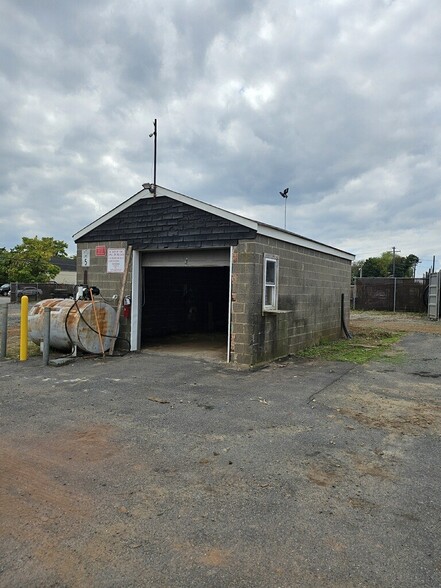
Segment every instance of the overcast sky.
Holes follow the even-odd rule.
[[[278,192],[289,186],[286,229],[357,254],[357,259],[376,256],[395,246],[404,256],[413,253],[422,259],[417,275],[429,268],[435,254],[439,270],[441,258],[441,13],[439,0],[77,0],[0,0],[0,247],[13,247],[25,236],[51,236],[69,242],[69,252],[76,252],[71,235],[140,190],[142,183],[153,180],[153,121],[158,118],[158,183],[170,189],[283,228],[285,203]]]

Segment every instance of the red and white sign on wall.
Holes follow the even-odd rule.
[[[123,273],[125,265],[125,248],[117,249],[113,249],[109,248],[107,251],[107,273]]]
[[[106,256],[106,246],[102,245],[100,246],[96,246],[95,249],[95,254],[97,257],[100,256]]]

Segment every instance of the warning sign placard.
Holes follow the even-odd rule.
[[[107,273],[123,273],[125,264],[125,249],[121,248],[122,249],[115,249],[109,248],[107,251]]]

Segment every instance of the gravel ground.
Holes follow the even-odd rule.
[[[360,311],[352,311],[351,316],[351,329],[355,332],[368,328],[383,329],[387,331],[398,332],[413,332],[441,334],[441,321],[437,321],[429,320],[425,314],[398,312]]]
[[[240,372],[218,364],[152,353],[131,354],[122,358],[82,359],[63,367],[42,367],[40,357],[23,363],[7,360],[0,363],[0,448],[3,465],[0,480],[0,586],[199,587],[389,587],[441,586],[439,486],[441,482],[440,431],[441,336],[434,334],[413,333],[405,336],[388,360],[362,365],[293,359],[253,372]]]

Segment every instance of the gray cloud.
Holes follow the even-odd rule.
[[[13,247],[25,235],[50,235],[71,242],[70,235],[139,190],[141,183],[152,179],[152,143],[148,138],[154,117],[158,117],[159,139],[158,182],[167,187],[277,225],[283,225],[283,204],[277,192],[289,185],[288,229],[365,256],[379,254],[393,245],[426,259],[441,254],[439,235],[441,212],[440,168],[441,66],[441,17],[436,0],[369,0],[361,4],[353,0],[281,2],[166,0],[159,5],[152,0],[125,4],[109,0],[68,2],[4,0],[0,9],[0,222],[1,246]]]

